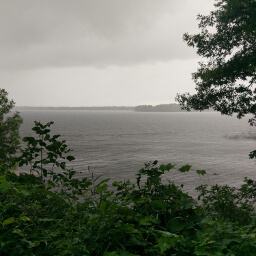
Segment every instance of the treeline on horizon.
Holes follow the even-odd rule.
[[[180,104],[177,104],[174,103],[170,104],[162,104],[154,106],[150,105],[140,105],[136,107],[135,106],[135,111],[140,112],[189,112],[186,110],[182,110]],[[199,111],[193,110],[189,111],[192,112],[197,112]],[[212,110],[204,110],[207,111],[214,111]]]
[[[183,111],[184,113],[184,110],[181,110],[181,108],[179,104],[161,104],[159,105],[154,106],[150,105],[140,105],[136,107],[135,106],[135,111],[140,112],[179,112]]]
[[[16,109],[14,110],[134,110],[135,108],[136,107],[120,106],[105,106],[99,107],[101,106],[89,107],[41,107],[23,106],[18,106],[14,108]]]
[[[126,110],[140,112],[187,112],[186,110],[182,110],[180,105],[178,104],[173,103],[171,104],[160,104],[155,106],[149,105],[140,105],[135,107],[123,106],[107,106],[99,107],[101,106],[89,107],[40,107],[24,106],[19,106],[14,108],[19,111],[22,110]],[[191,112],[197,112],[199,111],[194,110],[191,110]],[[208,110],[206,111],[210,111],[212,110]]]

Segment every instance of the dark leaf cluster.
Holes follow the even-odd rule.
[[[211,12],[209,16],[198,15],[199,27],[201,32],[194,35],[184,34],[183,38],[190,47],[196,47],[198,55],[206,59],[206,62],[201,62],[197,72],[193,73],[193,78],[196,84],[196,94],[192,95],[188,94],[177,95],[177,99],[184,109],[190,110],[191,109],[201,110],[211,108],[224,114],[229,115],[236,113],[238,118],[242,117],[246,114],[256,114],[256,89],[255,85],[256,79],[256,3],[254,0],[215,0],[215,10]],[[249,120],[250,124],[254,124],[255,117]]]

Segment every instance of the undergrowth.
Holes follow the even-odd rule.
[[[74,160],[64,140],[60,141],[60,135],[51,136],[49,128],[53,122],[43,125],[36,121],[34,129],[38,137],[27,137],[23,139],[27,144],[18,160],[20,166],[26,165],[30,166],[31,174],[24,174],[17,175],[7,170],[1,170],[0,179],[0,255],[14,256],[19,255],[34,256],[49,255],[64,256],[89,255],[117,256],[148,255],[175,255],[179,256],[194,255],[255,255],[256,249],[256,222],[254,210],[256,187],[256,181],[245,179],[244,184],[239,188],[217,185],[210,187],[206,185],[202,185],[197,188],[199,195],[197,199],[193,198],[173,182],[162,178],[164,173],[177,171],[172,164],[159,165],[157,161],[147,163],[136,175],[136,183],[129,180],[117,181],[111,183],[111,179],[100,180],[92,176],[76,179],[76,172],[66,163]],[[189,172],[192,166],[186,165],[177,170],[181,172]],[[197,174],[203,175],[206,171],[198,171]]]

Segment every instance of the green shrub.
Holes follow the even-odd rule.
[[[184,173],[191,171],[191,166],[186,165],[176,170],[173,164],[159,165],[157,161],[148,163],[136,175],[136,182],[132,184],[131,180],[116,181],[111,184],[109,179],[104,179],[90,175],[81,179],[76,179],[76,172],[71,168],[67,167],[66,163],[74,159],[64,141],[59,141],[59,135],[52,136],[49,129],[51,122],[45,125],[36,122],[34,130],[39,137],[35,139],[31,137],[26,138],[27,146],[19,159],[19,165],[28,164],[31,168],[31,175],[23,174],[17,175],[8,171],[1,174],[0,179],[0,255],[48,255],[66,256],[87,255],[123,256],[140,255],[144,256],[173,255],[181,256],[192,255],[255,255],[255,228],[256,224],[253,206],[255,199],[256,182],[245,178],[245,183],[239,188],[217,185],[210,188],[205,185],[198,187],[199,197],[198,201],[190,196],[168,179],[163,179],[164,173],[177,171]],[[194,173],[204,175],[205,171],[199,170]],[[38,172],[40,176],[33,176]]]

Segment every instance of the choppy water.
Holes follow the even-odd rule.
[[[235,185],[239,185],[245,176],[256,178],[256,168],[255,161],[248,158],[249,152],[256,149],[256,128],[249,126],[247,122],[249,117],[239,120],[234,117],[222,116],[218,113],[143,113],[128,111],[72,111],[20,111],[25,123],[21,126],[21,136],[32,135],[33,120],[44,122],[52,121],[56,122],[52,127],[53,134],[61,134],[63,139],[66,139],[67,143],[74,151],[72,152],[76,159],[73,163],[73,168],[86,174],[89,166],[95,169],[95,174],[101,174],[106,172],[105,176],[116,180],[130,178],[135,178],[134,173],[145,165],[147,161],[158,160],[162,163],[169,163],[176,164],[177,168],[186,164],[192,164],[193,170],[202,169],[206,170],[209,174],[218,173],[218,177],[210,175],[200,178],[192,172],[182,175],[172,172],[167,176],[189,187],[207,182],[213,184],[217,183]]]

